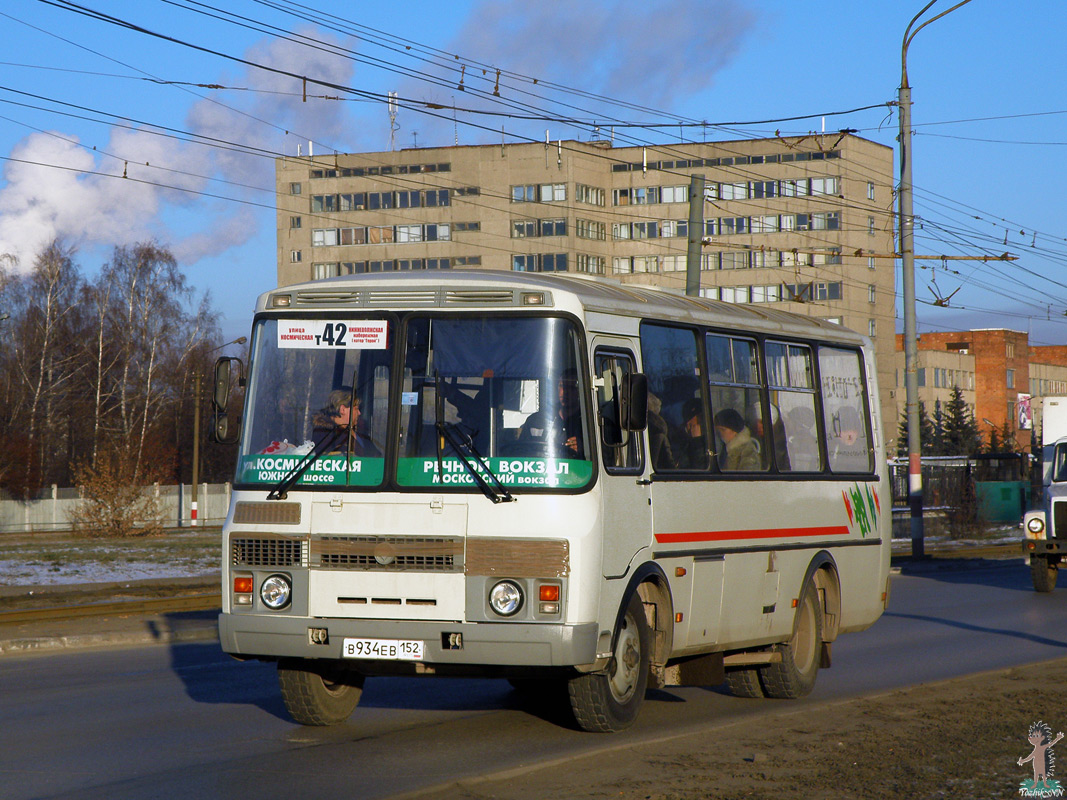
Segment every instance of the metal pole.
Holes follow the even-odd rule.
[[[902,265],[906,406],[909,464],[909,503],[911,518],[912,553],[914,557],[924,557],[923,501],[917,360],[917,337],[914,262],[914,229],[911,130],[911,93],[907,72],[907,52],[911,41],[920,29],[971,1],[962,0],[943,12],[922,23],[912,31],[912,26],[938,0],[930,0],[910,22],[905,32],[901,54],[901,82],[898,98],[900,129],[899,237]]]
[[[691,178],[689,193],[689,209],[686,284],[685,295],[690,296],[699,296],[700,284],[701,258],[703,234],[703,212],[705,177],[701,174],[693,174]]]
[[[899,93],[900,147],[899,225],[900,252],[902,256],[906,409],[908,437],[910,526],[913,556],[921,558],[924,554],[923,503],[919,407],[918,400],[916,318],[913,233],[914,229],[912,186],[911,141],[911,96],[905,69]]]

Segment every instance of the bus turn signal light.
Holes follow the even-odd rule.
[[[542,584],[539,588],[539,599],[544,602],[558,602],[560,595],[560,586],[553,584]]]
[[[250,594],[253,590],[253,578],[250,576],[240,576],[234,578],[234,592],[238,594]]]

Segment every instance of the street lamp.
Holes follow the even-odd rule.
[[[900,129],[899,236],[902,265],[906,407],[909,462],[909,504],[911,512],[912,555],[921,558],[924,554],[922,475],[921,470],[921,450],[918,389],[916,312],[913,235],[914,231],[911,138],[911,91],[907,74],[907,52],[912,40],[922,28],[969,2],[963,0],[911,30],[917,20],[938,1],[930,0],[910,22],[903,37],[901,57],[902,75],[898,98]]]
[[[191,527],[197,527],[198,503],[199,459],[200,419],[200,403],[201,373],[198,365],[194,372],[194,418],[191,497],[190,501]],[[211,349],[204,353],[205,356],[231,345],[244,343],[248,340],[244,335],[229,342]]]

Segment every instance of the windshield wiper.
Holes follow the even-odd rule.
[[[267,496],[268,500],[285,500],[288,492],[319,457],[340,438],[342,434],[348,431],[348,427],[338,427],[328,433],[320,442],[315,445],[311,451],[302,457],[278,483]]]
[[[435,372],[435,427],[438,434],[437,443],[438,474],[443,481],[443,453],[442,440],[447,440],[456,454],[483,494],[494,503],[511,502],[515,500],[475,447],[472,438],[461,431],[458,426],[443,419],[443,409],[440,373]],[[492,480],[492,486],[475,466],[475,462]],[[464,447],[469,451],[470,455],[464,454]]]

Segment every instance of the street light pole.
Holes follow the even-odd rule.
[[[192,472],[192,481],[190,503],[190,515],[191,527],[196,527],[198,518],[198,495],[200,448],[200,413],[201,373],[198,364],[194,373],[194,414],[193,437]],[[209,355],[214,352],[234,344],[242,344],[247,341],[247,337],[241,336],[234,340],[209,350],[205,355]]]
[[[908,486],[911,528],[912,556],[924,557],[923,504],[917,361],[917,336],[914,261],[914,229],[911,130],[911,92],[907,72],[907,51],[912,40],[922,28],[971,1],[963,0],[912,30],[912,26],[938,0],[930,0],[911,21],[906,29],[902,45],[901,60],[902,76],[898,95],[900,155],[899,213],[898,225],[902,265],[906,408],[908,436],[909,476]]]

